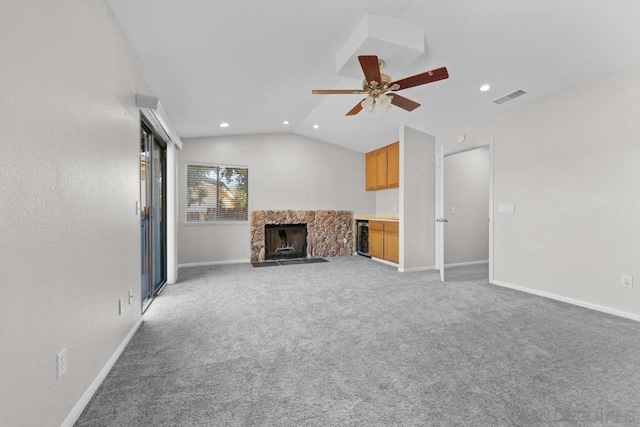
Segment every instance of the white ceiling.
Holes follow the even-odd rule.
[[[365,152],[398,139],[398,126],[405,125],[436,135],[577,84],[583,83],[640,63],[640,3],[636,0],[453,0],[273,0],[269,1],[153,0],[106,0],[129,42],[150,85],[163,104],[180,137],[283,132],[292,132]],[[390,62],[385,70],[394,80],[446,65],[450,79],[405,90],[399,93],[423,105],[411,113],[395,107],[391,110],[344,116],[362,97],[358,95],[312,96],[311,89],[361,88],[361,80],[341,77],[336,74],[336,55],[367,14],[397,18],[425,32],[425,53],[403,69],[395,69]],[[500,106],[491,102],[520,88],[529,94]],[[478,90],[483,83],[491,84],[491,90],[483,93]],[[224,130],[218,126],[224,120],[232,125]]]

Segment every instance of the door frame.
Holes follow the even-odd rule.
[[[144,131],[149,134],[151,144],[149,148],[150,157],[145,167],[145,200],[140,196],[139,207],[145,206],[147,210],[151,209],[146,227],[145,243],[143,247],[142,256],[146,257],[147,269],[146,283],[141,285],[147,287],[147,299],[141,298],[141,309],[143,314],[154,299],[166,286],[168,277],[168,220],[170,207],[167,202],[167,198],[169,191],[167,171],[170,167],[168,163],[168,150],[169,144],[157,131],[145,114],[140,115],[140,132]],[[164,156],[162,175],[163,179],[162,188],[163,207],[160,213],[161,217],[163,233],[163,249],[159,255],[163,260],[163,274],[164,278],[157,287],[153,283],[156,259],[154,250],[155,244],[152,225],[154,220],[156,220],[153,201],[155,193],[152,186],[154,167],[153,143],[159,146]]]
[[[436,255],[435,266],[440,272],[441,281],[444,281],[444,223],[437,220],[444,219],[444,158],[453,155],[458,154],[477,149],[488,147],[489,151],[489,227],[489,283],[494,284],[494,176],[494,140],[492,138],[472,143],[467,143],[458,147],[446,149],[443,143],[437,148],[436,159],[436,184],[435,207],[436,219],[435,226],[436,246],[435,251]]]

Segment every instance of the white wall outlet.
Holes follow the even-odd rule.
[[[629,288],[633,288],[633,277],[630,275],[621,275],[620,278],[620,285],[623,287]]]
[[[132,305],[133,301],[133,291],[134,290],[130,289],[128,294],[128,296],[129,294],[128,305]]]
[[[123,311],[123,299],[121,298],[119,298],[119,304],[118,302],[119,306],[119,312],[118,310],[119,315],[121,315]]]
[[[451,206],[450,209],[450,214],[454,215],[456,211],[454,206]]]
[[[343,244],[346,244],[347,242],[347,238],[343,238],[342,240]]]
[[[66,346],[63,350],[58,353],[56,358],[57,362],[57,379],[60,379],[65,373],[67,369],[67,361]]]

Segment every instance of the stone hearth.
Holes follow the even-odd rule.
[[[251,262],[265,262],[265,224],[307,224],[307,258],[319,258],[329,256],[351,256],[353,245],[352,211],[329,211],[325,210],[309,211],[279,210],[269,210],[267,211],[252,211],[251,216]],[[347,239],[345,244],[342,240]]]

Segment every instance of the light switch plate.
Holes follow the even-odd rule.
[[[498,213],[501,214],[514,214],[515,212],[515,205],[511,204],[502,204],[498,206]]]

